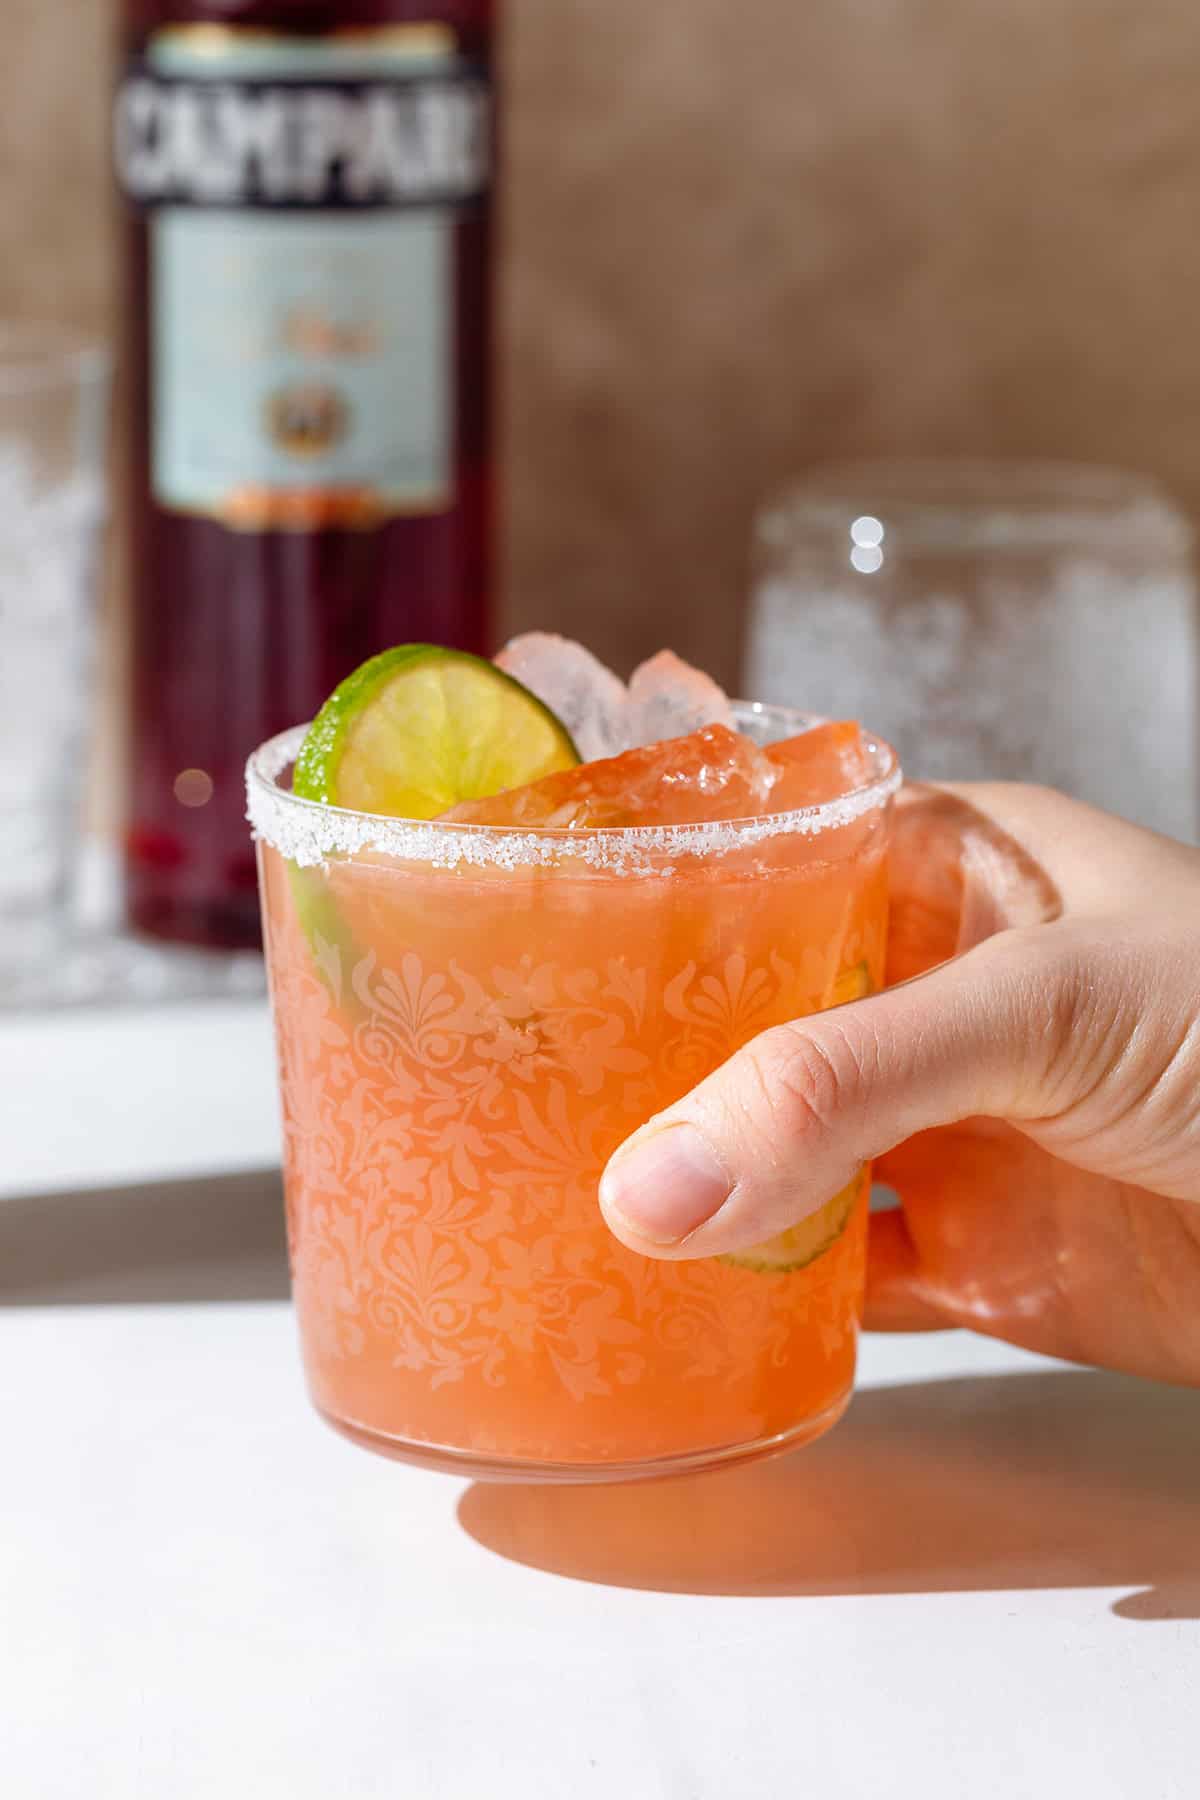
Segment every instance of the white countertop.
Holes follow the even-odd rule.
[[[0,1200],[15,1195],[82,1189],[267,1166],[278,1161],[278,1108],[269,1013],[264,999],[0,1014],[0,1127],[5,1149],[0,1161]]]
[[[853,1800],[1023,1800],[1063,1792],[1100,1800],[1194,1800],[1200,1757],[1200,1395],[1065,1368],[960,1335],[866,1340],[862,1389],[846,1421],[823,1442],[777,1464],[649,1488],[566,1490],[484,1488],[377,1460],[334,1437],[307,1409],[285,1300],[276,1178],[205,1163],[188,1109],[207,1108],[211,1147],[225,1090],[262,1096],[258,1028],[217,1030],[202,1053],[188,1021],[157,1013],[158,1062],[187,1070],[186,1085],[154,1087],[153,1155],[192,1179],[159,1183],[127,1143],[129,1110],[115,1109],[92,1146],[103,1177],[74,1194],[39,1192],[0,1204],[0,1791],[4,1800],[531,1800],[724,1800],[777,1795]],[[256,1161],[275,1126],[273,1112],[242,1144]],[[105,1067],[106,1030],[93,1020],[94,1068]],[[47,1043],[42,1067],[63,1067]]]

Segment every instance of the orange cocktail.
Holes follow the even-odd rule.
[[[602,1222],[595,1193],[607,1157],[626,1136],[764,1028],[865,993],[881,981],[885,943],[887,804],[898,777],[890,750],[868,740],[869,780],[848,797],[770,817],[651,830],[535,831],[376,819],[302,801],[286,790],[299,733],[267,745],[250,764],[251,814],[259,834],[265,930],[281,1072],[290,1252],[303,1353],[314,1404],[338,1429],[383,1452],[494,1477],[598,1479],[705,1466],[804,1441],[836,1420],[851,1393],[863,1280],[868,1182],[861,1178],[830,1235],[792,1260],[651,1262],[615,1242]],[[797,716],[759,707],[739,713],[740,729],[764,742],[802,730]]]

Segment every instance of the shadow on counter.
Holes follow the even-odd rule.
[[[705,1595],[859,1595],[1089,1587],[1142,1589],[1112,1604],[1114,1614],[1135,1621],[1200,1618],[1200,1393],[1107,1374],[1066,1369],[1055,1372],[947,1379],[862,1391],[843,1422],[821,1441],[786,1458],[717,1474],[619,1487],[470,1487],[458,1504],[461,1524],[482,1545],[515,1562],[583,1580],[618,1586]]]
[[[63,1303],[143,1303],[287,1298],[289,1291],[281,1178],[276,1169],[0,1202],[0,1305]]]

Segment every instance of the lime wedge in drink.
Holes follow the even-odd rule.
[[[321,709],[304,739],[293,775],[294,792],[302,798],[375,814],[414,819],[433,819],[459,802],[486,797],[578,765],[579,755],[565,727],[530,691],[491,663],[463,652],[419,644],[395,647],[367,661],[340,684]]]
[[[870,996],[875,989],[867,963],[863,961],[842,971],[832,985],[824,1003],[824,1008],[831,1008]]]
[[[761,1245],[744,1251],[724,1254],[719,1260],[732,1265],[761,1272],[788,1273],[800,1270],[812,1263],[835,1243],[847,1226],[866,1181],[866,1171],[862,1170],[849,1184],[822,1207],[799,1223]]]
[[[804,1268],[824,1253],[841,1235],[849,1221],[866,1179],[865,1169],[822,1207],[795,1226],[763,1244],[741,1252],[725,1254],[721,1259],[727,1263],[764,1272],[791,1272]],[[869,996],[874,988],[867,962],[863,961],[842,971],[833,983],[825,1000],[826,1008],[841,1005]]]

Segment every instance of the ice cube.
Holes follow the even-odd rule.
[[[765,755],[776,776],[770,799],[770,811],[779,812],[802,808],[839,797],[870,782],[871,767],[858,724],[850,720],[816,725],[804,733],[768,746]]]
[[[626,686],[583,645],[555,634],[535,630],[512,639],[494,660],[498,666],[532,691],[564,723],[584,761],[616,756],[631,744]]]
[[[628,691],[631,745],[646,745],[689,735],[705,725],[719,724],[731,730],[736,725],[727,695],[708,675],[684,662],[673,651],[665,650],[639,665],[631,678]]]
[[[777,774],[763,751],[724,725],[710,725],[683,737],[625,751],[621,756],[585,764],[490,798],[460,803],[443,816],[449,822],[551,829],[577,829],[697,823],[759,815],[768,809]]]

